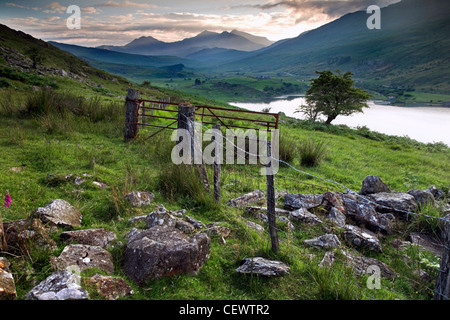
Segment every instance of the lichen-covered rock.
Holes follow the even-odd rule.
[[[68,267],[75,266],[81,270],[93,267],[104,271],[108,273],[114,273],[114,267],[112,255],[107,251],[99,246],[95,246],[79,244],[72,244],[65,247],[61,253],[58,258],[53,261],[54,266],[58,269],[64,269]]]
[[[390,192],[390,190],[388,186],[382,181],[380,177],[372,175],[368,175],[363,181],[361,190],[359,192],[360,195],[366,195],[375,193],[386,192]]]
[[[85,300],[89,299],[89,295],[87,291],[80,286],[80,276],[66,269],[64,270],[59,270],[55,272],[36,286],[29,292],[24,297],[25,300]]]
[[[13,276],[9,268],[10,267],[10,263],[6,258],[2,257],[0,257],[0,300],[11,300],[15,299],[17,295]]]
[[[319,206],[322,202],[323,198],[323,194],[294,194],[290,193],[292,194],[285,194],[284,197],[284,205],[287,210],[294,210],[302,208],[309,209]]]
[[[108,231],[102,228],[94,228],[92,229],[88,229],[71,231],[61,232],[60,237],[66,242],[70,242],[94,246],[99,246],[103,248],[107,248],[111,246],[112,241],[114,241],[117,237],[115,233],[111,231]]]
[[[127,201],[129,201],[132,206],[139,207],[147,205],[149,205],[151,201],[156,197],[153,193],[145,191],[139,192],[141,191],[134,191],[124,196]]]
[[[155,226],[160,226],[165,225],[171,227],[176,228],[187,234],[192,234],[195,230],[195,226],[192,224],[182,219],[171,214],[163,207],[162,207],[147,215],[146,220],[148,228],[151,228]]]
[[[60,199],[56,199],[51,202],[45,206],[38,208],[36,212],[40,219],[44,222],[49,222],[57,226],[66,227],[77,227],[81,226],[82,215],[81,212],[67,202],[67,201]]]
[[[359,247],[363,247],[376,252],[382,252],[381,244],[377,236],[368,230],[363,229],[356,226],[350,225],[345,225],[345,231],[343,235],[347,242]]]
[[[310,212],[305,208],[300,208],[298,209],[293,211],[289,213],[289,217],[292,221],[296,221],[304,223],[313,225],[322,223],[322,221],[315,215]]]
[[[240,266],[236,270],[236,272],[246,274],[255,274],[268,277],[275,276],[282,276],[290,272],[290,268],[285,264],[279,261],[268,260],[261,257],[254,257],[252,258],[247,258],[242,261]]]
[[[173,227],[165,225],[157,225],[146,230],[134,232],[126,245],[124,252],[124,271],[127,276],[141,286],[150,280],[172,275],[177,274],[196,274],[210,256],[210,238],[204,233],[199,233],[189,237],[184,233]]]
[[[409,218],[408,212],[413,212],[413,213],[418,211],[418,205],[414,197],[408,193],[398,192],[391,192],[389,193],[384,192],[371,194],[366,197],[377,204],[376,210],[380,212],[389,212],[398,213],[405,218]]]
[[[335,234],[327,234],[311,239],[305,240],[304,243],[311,246],[318,248],[328,249],[332,249],[341,246],[341,244],[338,238]]]
[[[384,263],[376,259],[364,256],[357,253],[354,253],[347,250],[341,250],[341,252],[345,258],[345,263],[349,265],[353,268],[355,275],[367,274],[369,267],[375,266],[379,268],[381,276],[389,279],[397,277],[396,276],[395,272],[391,269]]]
[[[119,298],[126,297],[134,294],[133,290],[122,278],[118,277],[107,276],[96,274],[88,279],[90,285],[93,286],[98,294],[108,300],[116,300]]]
[[[234,199],[229,200],[227,203],[230,206],[235,207],[239,207],[246,206],[250,204],[254,204],[264,200],[265,199],[264,192],[261,190],[255,190],[253,191],[248,193],[240,196]]]
[[[422,207],[428,204],[434,205],[435,201],[435,199],[433,195],[430,191],[426,190],[414,189],[408,190],[408,194],[412,195],[415,199],[417,203],[420,207]]]

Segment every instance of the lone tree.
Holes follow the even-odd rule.
[[[354,82],[351,77],[353,76],[353,72],[347,72],[343,74],[338,70],[335,75],[332,71],[327,70],[322,72],[316,71],[319,77],[311,80],[311,86],[307,91],[305,96],[306,100],[306,105],[302,105],[294,112],[302,112],[311,120],[315,121],[319,115],[323,115],[327,117],[325,123],[329,124],[340,115],[350,115],[356,112],[363,112],[363,107],[368,107],[367,100],[372,96],[364,90],[354,87]]]

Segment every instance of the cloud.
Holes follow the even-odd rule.
[[[31,7],[18,4],[14,3],[5,3],[6,6],[20,8],[30,10],[39,10],[39,8],[37,7]]]
[[[53,2],[49,4],[43,6],[43,8],[48,8],[43,10],[44,13],[63,13],[65,12],[67,7],[66,6],[62,6],[60,3],[56,2]]]
[[[94,5],[97,7],[107,7],[126,8],[155,8],[158,6],[150,4],[146,3],[140,3],[129,1],[130,0],[120,1],[108,0],[107,2],[100,4]]]

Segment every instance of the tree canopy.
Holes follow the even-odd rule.
[[[323,115],[327,117],[325,123],[329,124],[340,115],[350,115],[356,112],[363,112],[363,107],[368,107],[367,102],[371,95],[364,90],[354,87],[354,82],[352,78],[353,73],[348,71],[343,74],[338,70],[334,73],[329,70],[324,71],[316,71],[319,77],[311,80],[311,87],[307,90],[305,95],[306,105],[302,105],[295,111],[304,113],[310,120],[317,120],[319,115]]]

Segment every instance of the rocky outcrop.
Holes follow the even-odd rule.
[[[36,212],[39,218],[44,222],[48,222],[61,227],[77,227],[81,226],[82,215],[81,212],[64,200],[56,199],[51,202],[44,207],[38,208]]]
[[[268,260],[261,257],[254,257],[252,258],[246,258],[242,260],[240,266],[236,270],[236,272],[246,274],[254,274],[269,277],[278,276],[282,276],[290,272],[290,268],[285,264],[279,261]]]
[[[165,225],[157,225],[146,230],[134,232],[130,237],[124,251],[124,271],[127,276],[141,286],[151,279],[155,279],[176,274],[196,274],[209,257],[210,251],[210,238],[204,233],[199,233],[189,237],[184,233],[173,227]]]

